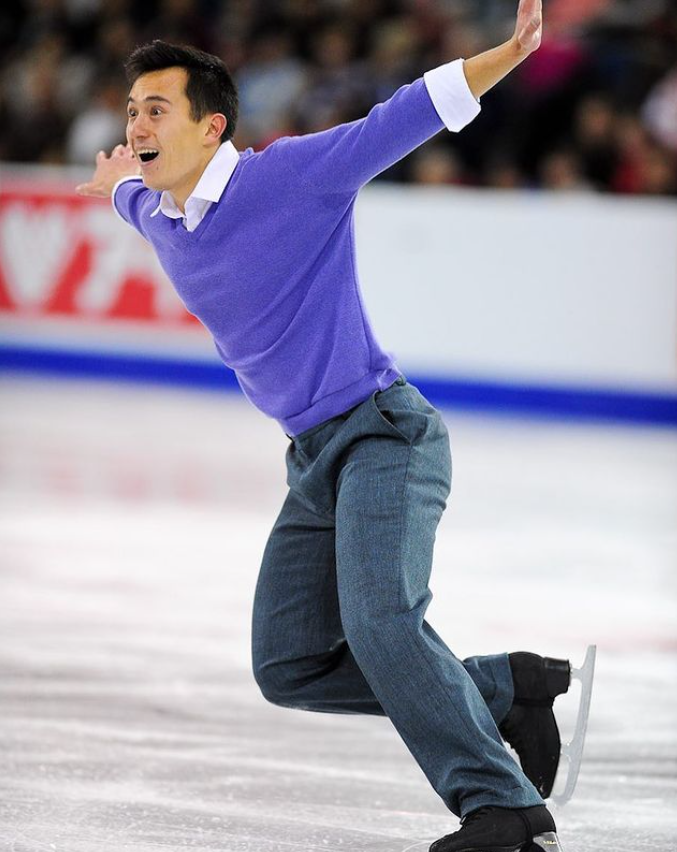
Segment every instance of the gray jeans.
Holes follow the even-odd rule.
[[[265,697],[275,704],[311,711],[387,715],[437,793],[453,813],[461,816],[481,806],[525,807],[542,804],[542,799],[507,752],[496,727],[511,707],[513,688],[507,654],[458,660],[424,618],[432,594],[428,588],[436,530],[450,492],[451,466],[448,432],[439,414],[414,387],[401,378],[387,390],[376,393],[356,407],[293,438],[287,452],[288,495],[266,545],[255,595],[252,636],[254,675]]]

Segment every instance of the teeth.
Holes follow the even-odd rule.
[[[144,163],[149,162],[154,159],[160,152],[156,149],[145,148],[141,148],[136,151],[138,156]]]

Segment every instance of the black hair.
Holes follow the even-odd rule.
[[[227,118],[227,125],[220,142],[228,141],[234,136],[238,115],[238,96],[236,87],[224,62],[218,57],[189,46],[176,45],[157,40],[135,48],[125,63],[125,71],[130,87],[141,75],[151,72],[179,66],[187,71],[186,95],[190,104],[190,116],[196,122],[201,120],[209,113],[221,113]]]

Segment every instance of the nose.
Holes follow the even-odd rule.
[[[142,116],[137,116],[131,124],[128,131],[130,140],[142,140],[148,137],[148,129],[146,125],[146,119]]]

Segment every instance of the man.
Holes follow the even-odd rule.
[[[480,112],[478,98],[541,44],[541,0],[521,0],[514,37],[494,50],[432,70],[376,107],[362,120],[306,136],[280,139],[261,152],[237,152],[231,142],[237,117],[237,94],[224,64],[214,56],[158,42],[136,49],[127,63],[130,90],[126,146],[118,146],[109,158],[100,151],[93,180],[77,188],[82,195],[112,196],[114,210],[150,242],[187,308],[209,328],[223,361],[234,370],[248,399],[279,422],[291,440],[287,455],[289,493],[266,546],[255,597],[252,640],[255,677],[266,699],[283,706],[323,712],[387,714],[448,809],[462,817],[462,829],[432,844],[434,852],[559,849],[554,822],[543,801],[552,787],[561,749],[551,701],[569,687],[569,663],[523,653],[457,660],[425,620],[435,532],[451,488],[448,434],[438,412],[401,375],[392,357],[378,346],[362,305],[354,264],[353,207],[359,187],[444,128],[458,131]],[[504,747],[497,725],[520,756],[523,772]]]

